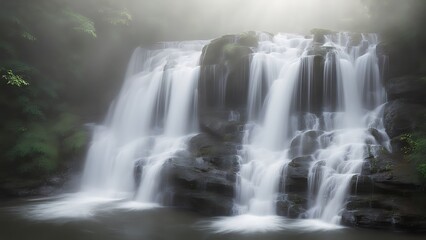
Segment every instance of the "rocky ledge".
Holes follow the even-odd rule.
[[[214,40],[204,48],[201,62],[199,118],[202,132],[192,138],[188,144],[189,149],[168,160],[164,168],[165,173],[163,201],[167,205],[181,207],[212,216],[231,215],[233,211],[233,204],[239,164],[238,150],[242,141],[245,119],[248,77],[247,66],[250,56],[258,41],[254,32],[240,35],[230,35]],[[381,147],[369,146],[374,149],[374,154],[367,154],[361,175],[353,178],[346,206],[342,214],[342,224],[355,227],[426,232],[426,197],[424,179],[419,175],[414,162],[406,160],[402,150],[401,136],[414,131],[425,122],[426,104],[424,96],[426,89],[426,81],[423,77],[408,76],[386,80],[385,85],[389,101],[384,108],[384,123],[387,133],[390,137],[393,149],[391,154]],[[311,155],[318,149],[319,138],[327,137],[325,133],[320,131],[311,131],[304,133],[303,138],[295,138],[291,144],[289,154],[293,159],[282,176],[281,193],[277,199],[277,211],[279,215],[294,218],[303,218],[308,208],[308,172],[312,159]],[[324,36],[328,31],[314,30],[314,43],[309,51],[310,55],[316,56],[320,65],[330,48],[322,47]],[[383,141],[376,129],[368,129],[377,142]],[[353,42],[360,39],[360,34],[353,34]],[[219,94],[221,87],[226,91]]]

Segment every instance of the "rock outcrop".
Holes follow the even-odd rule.
[[[389,101],[386,105],[384,111],[384,125],[387,133],[391,139],[393,154],[385,151],[380,151],[378,156],[366,158],[361,176],[354,178],[351,196],[348,200],[345,211],[342,216],[342,223],[349,226],[380,229],[388,229],[400,231],[421,232],[426,232],[426,202],[425,180],[419,173],[417,169],[417,163],[408,159],[403,149],[404,145],[401,140],[401,135],[414,133],[421,134],[421,126],[425,122],[426,106],[424,98],[426,82],[422,77],[407,76],[386,80],[386,89]]]
[[[189,141],[189,148],[184,157],[176,157],[168,160],[164,168],[166,172],[164,199],[166,205],[182,207],[213,216],[232,214],[236,183],[240,160],[237,152],[241,147],[244,127],[249,74],[249,57],[258,43],[254,32],[240,35],[228,35],[213,41],[203,49],[203,56],[201,60],[201,73],[199,85],[199,120],[202,133],[195,136]],[[369,143],[370,154],[366,154],[362,174],[353,178],[350,193],[342,217],[342,224],[355,227],[409,231],[426,231],[426,212],[424,183],[417,171],[414,163],[406,160],[400,151],[401,145],[398,141],[401,135],[416,130],[423,122],[426,101],[424,97],[426,81],[422,78],[412,76],[386,80],[385,84],[389,101],[384,110],[384,126],[392,141],[393,153],[374,143],[383,144],[385,140],[380,132],[373,128],[367,130],[372,139]],[[277,214],[291,218],[306,218],[306,211],[309,207],[308,176],[313,159],[312,155],[333,136],[322,131],[308,131],[293,139],[290,145],[289,155],[292,159],[283,171],[280,186],[281,190],[276,202]],[[313,43],[308,52],[308,56],[313,56],[314,69],[323,69],[325,58],[334,49],[323,45],[326,35],[333,32],[315,29]],[[309,111],[314,113],[324,111],[324,106],[328,106],[330,111],[337,111],[339,106],[333,105],[333,95],[328,102],[323,102],[323,96],[317,95],[313,103],[299,102],[295,110],[300,114]],[[361,34],[353,34],[350,39],[357,45],[363,40]],[[314,82],[325,81],[323,70],[318,70]],[[377,50],[380,56],[386,54],[380,45]],[[303,81],[301,81],[300,92],[304,91]],[[312,105],[314,109],[305,108]]]
[[[222,142],[206,133],[195,135],[189,142],[189,151],[178,155],[184,155],[169,159],[165,164],[163,168],[165,178],[163,181],[163,200],[166,205],[174,206],[196,211],[211,216],[224,216],[232,214],[233,202],[235,196],[236,176],[239,165],[239,158],[236,154],[237,145],[230,143]]]

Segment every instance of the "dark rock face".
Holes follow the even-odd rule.
[[[220,38],[214,40],[208,45],[204,47],[200,64],[203,66],[206,65],[210,65],[221,64],[228,61],[237,60],[246,56],[252,52],[251,47],[256,47],[258,43],[258,40],[254,32],[248,32],[248,33],[237,35],[226,35]]]
[[[180,207],[199,212],[204,214],[213,216],[228,215],[232,214],[236,182],[236,175],[239,165],[239,157],[235,155],[236,151],[236,145],[224,143],[207,134],[200,134],[195,136],[190,140],[189,145],[190,157],[178,157],[170,159],[166,162],[163,168],[165,178],[163,184],[164,188],[163,193],[163,201],[167,205]]]
[[[199,99],[198,111],[201,134],[196,135],[189,141],[188,152],[168,160],[164,167],[165,175],[163,200],[166,205],[181,207],[212,216],[232,215],[239,162],[237,152],[241,144],[245,122],[246,112],[250,57],[258,41],[254,33],[238,35],[228,35],[214,40],[203,49],[200,78],[198,87]],[[414,163],[407,161],[394,149],[394,153],[390,153],[376,143],[383,144],[386,139],[377,129],[372,128],[367,130],[372,137],[366,143],[369,147],[361,175],[353,178],[347,203],[342,216],[342,223],[348,226],[409,231],[426,231],[426,196],[423,183],[417,173]],[[292,218],[303,218],[309,206],[308,181],[309,170],[317,150],[329,143],[334,135],[320,131],[307,131],[292,139],[288,156],[293,160],[283,169],[280,185],[280,193],[276,202],[277,214]],[[298,114],[340,111],[341,106],[336,105],[339,90],[331,79],[336,79],[335,58],[332,47],[323,46],[326,36],[334,32],[318,29],[313,31],[314,37],[313,42],[303,63],[305,67],[314,67],[314,77],[300,76],[301,80],[296,87],[300,95],[300,101],[295,103],[292,110]],[[424,79],[411,77],[386,80],[386,87],[389,101],[384,111],[384,125],[389,136],[395,141],[403,134],[416,129],[422,122],[420,115],[425,114]],[[352,34],[350,45],[363,45],[361,34]],[[386,59],[386,46],[379,45],[376,50],[381,60]],[[322,86],[326,83],[334,88],[328,89],[329,96],[322,95]],[[308,91],[314,93],[309,103],[305,97]],[[328,68],[324,68],[327,59]]]
[[[294,92],[296,101],[294,112],[304,113],[305,112],[318,113],[323,111],[325,107],[323,102],[324,98],[323,88],[325,87],[324,82],[324,66],[325,56],[330,49],[323,47],[313,47],[316,46],[315,43],[307,53],[313,56],[308,56],[302,59],[301,66],[301,70],[299,76],[299,80],[297,83],[296,88]],[[309,74],[311,71],[312,68],[312,74]]]
[[[416,129],[419,125],[423,123],[422,118],[426,112],[425,106],[417,104],[410,103],[404,100],[398,100],[400,99],[389,102],[386,106],[384,112],[384,122],[385,128],[387,133],[391,139],[399,136],[405,133],[408,133]]]
[[[212,216],[232,214],[239,160],[237,153],[241,143],[245,122],[249,74],[249,62],[250,56],[253,52],[252,48],[257,46],[258,40],[254,31],[237,35],[227,35],[212,41],[203,48],[202,55],[200,62],[201,67],[198,88],[198,114],[201,133],[193,137],[188,144],[188,151],[168,160],[163,168],[165,178],[162,183],[163,200],[164,204],[188,209]]]
[[[420,232],[426,232],[426,193],[424,189],[424,182],[418,174],[415,163],[406,159],[401,150],[402,144],[400,138],[402,134],[410,134],[418,130],[423,123],[426,110],[424,95],[426,83],[422,78],[409,76],[390,79],[386,81],[386,89],[389,101],[384,110],[384,125],[387,133],[391,139],[393,154],[381,150],[377,156],[371,156],[367,158],[363,167],[362,176],[354,179],[351,194],[347,204],[346,209],[342,216],[342,223],[349,226],[382,229],[389,229],[401,231]],[[380,137],[371,128],[372,135],[380,142]],[[381,47],[376,50],[384,51]]]
[[[389,153],[383,150],[377,156],[370,156],[365,159],[361,176],[355,176],[352,181],[351,194],[347,201],[346,207],[342,217],[342,224],[352,226],[366,228],[385,229],[401,231],[411,231],[426,232],[426,206],[424,202],[426,198],[426,193],[423,188],[423,184],[421,179],[417,173],[414,163],[403,159],[398,153]]]
[[[242,137],[244,128],[244,124],[239,121],[230,121],[225,117],[221,117],[216,114],[216,116],[204,116],[200,121],[200,126],[202,130],[216,137],[225,141],[230,141],[239,142]]]
[[[407,76],[405,77],[393,78],[386,81],[385,85],[389,100],[404,100],[410,103],[419,104],[426,104],[426,100],[425,96],[426,90],[426,77]]]
[[[320,43],[321,44],[325,43],[325,36],[328,35],[335,33],[336,32],[326,29],[312,29],[310,33],[314,35],[314,37],[313,41],[316,43]]]
[[[253,32],[237,35],[227,35],[214,40],[203,49],[200,65],[201,69],[200,79],[198,88],[199,92],[199,112],[201,116],[217,111],[228,110],[233,110],[237,111],[241,108],[245,108],[247,100],[248,83],[249,75],[249,62],[250,56],[253,52],[252,48],[256,47],[258,43],[257,35]]]
[[[410,200],[402,197],[375,194],[370,196],[361,196],[353,197],[350,199],[342,216],[342,224],[349,226],[353,226],[369,228],[382,229],[403,230],[413,232],[422,232],[426,231],[426,218],[422,209],[413,208]]]
[[[201,69],[198,87],[199,98],[198,109],[201,130],[219,138],[223,141],[228,141],[241,142],[241,131],[244,125],[248,93],[249,72],[250,56],[253,52],[253,48],[257,47],[258,41],[256,34],[252,32],[236,35],[227,35],[214,40],[203,49],[200,65]]]
[[[293,158],[299,156],[308,155],[313,154],[318,148],[320,143],[318,139],[324,132],[320,131],[315,131],[311,130],[313,131],[308,131],[300,134],[293,139],[290,145],[289,157]]]
[[[289,193],[291,194],[282,194],[278,197],[277,204],[277,214],[281,216],[285,216],[291,218],[297,218],[302,217],[303,213],[306,211],[307,207],[307,199],[297,194],[293,194]]]

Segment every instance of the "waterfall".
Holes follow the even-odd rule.
[[[382,147],[390,150],[389,141],[383,127],[382,119],[383,105],[386,99],[375,49],[379,38],[374,34],[364,34],[357,36],[345,32],[326,36],[323,45],[303,36],[284,34],[279,34],[273,37],[260,37],[259,47],[253,55],[251,62],[247,112],[249,121],[247,125],[238,184],[236,206],[239,214],[247,214],[260,216],[275,215],[277,201],[279,194],[286,194],[285,188],[289,166],[301,159],[309,159],[307,180],[308,184],[308,209],[301,217],[319,219],[326,222],[338,224],[353,177],[360,174],[364,160],[373,150]],[[372,129],[377,130],[380,140],[373,136]]]
[[[235,209],[239,216],[247,215],[265,217],[279,225],[280,220],[276,220],[278,199],[287,199],[288,191],[287,187],[296,165],[305,165],[307,209],[299,217],[317,219],[329,223],[338,224],[351,185],[355,176],[360,175],[365,158],[375,154],[383,147],[390,151],[389,140],[385,132],[382,119],[383,105],[386,99],[376,48],[378,37],[374,34],[360,34],[338,33],[325,36],[323,43],[315,42],[312,37],[292,34],[278,34],[274,36],[258,32],[259,43],[251,56],[248,82],[246,115],[227,105],[229,88],[233,86],[225,68],[219,64],[199,66],[201,51],[207,42],[199,41],[159,44],[155,50],[136,49],[131,59],[124,84],[117,99],[112,105],[104,124],[95,127],[92,143],[87,158],[83,179],[83,191],[99,196],[127,199],[145,203],[160,203],[162,199],[160,185],[164,163],[178,152],[186,149],[188,140],[198,129],[198,106],[198,89],[213,96],[200,104],[206,104],[219,111],[229,110],[228,121],[238,121],[246,116],[247,121],[240,156],[240,170],[237,174]],[[198,83],[208,84],[202,87]]]
[[[240,191],[237,198],[239,213],[246,213],[258,215],[268,215],[275,214],[275,205],[281,174],[289,160],[285,151],[291,131],[288,124],[291,120],[291,100],[300,69],[300,59],[305,50],[309,45],[310,40],[301,36],[291,35],[277,35],[272,39],[259,42],[259,51],[252,58],[248,103],[248,108],[250,120],[254,121],[254,129],[247,132],[248,136],[244,146],[245,157],[240,172]],[[269,91],[263,102],[259,100],[263,89],[258,87],[260,81],[265,81]],[[255,106],[264,106],[262,110],[257,110]],[[266,74],[266,79],[255,79]]]
[[[207,43],[201,41],[181,42],[161,43],[153,50],[136,49],[130,61],[124,84],[116,101],[112,106],[104,124],[95,127],[94,134],[87,158],[83,178],[83,191],[98,196],[113,197],[131,199],[142,202],[153,203],[158,202],[160,197],[159,187],[162,165],[168,159],[176,152],[185,148],[188,135],[197,131],[198,124],[197,115],[197,87],[199,75],[199,61],[202,47]]]

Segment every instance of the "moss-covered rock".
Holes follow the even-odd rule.
[[[314,37],[313,40],[316,44],[317,43],[323,44],[325,41],[325,36],[328,35],[335,33],[337,32],[331,30],[325,29],[320,29],[316,28],[311,30],[311,35],[312,33]]]
[[[236,62],[242,58],[246,57],[253,52],[250,48],[256,47],[258,43],[257,35],[253,32],[249,32],[238,35],[226,35],[219,38],[213,40],[207,45],[203,48],[201,62],[201,66],[208,65],[222,64],[225,63],[236,64]]]

